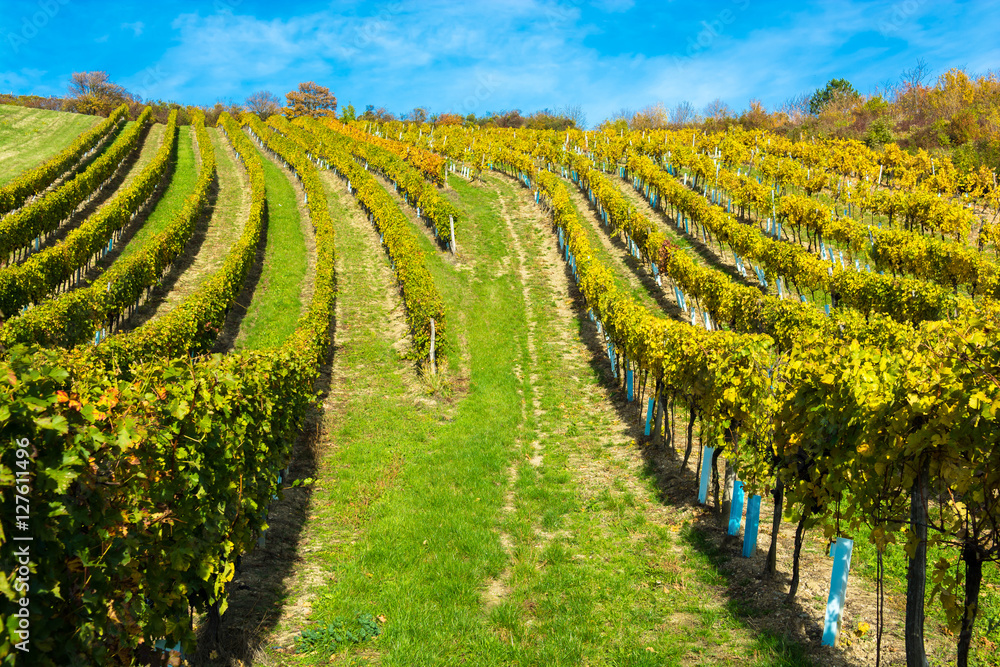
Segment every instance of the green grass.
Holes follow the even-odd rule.
[[[503,502],[505,473],[510,461],[520,411],[516,379],[508,370],[521,360],[523,311],[518,303],[519,288],[511,275],[488,283],[450,267],[429,252],[430,269],[445,294],[445,304],[465,304],[465,323],[450,308],[447,314],[452,335],[467,336],[473,352],[471,390],[448,422],[412,399],[404,365],[382,332],[385,316],[383,290],[394,287],[371,280],[363,264],[352,264],[352,259],[372,252],[354,228],[340,225],[337,230],[339,252],[345,263],[339,299],[350,309],[350,341],[340,353],[342,364],[363,369],[363,382],[350,385],[347,410],[334,429],[331,468],[337,471],[336,481],[313,498],[322,509],[320,523],[333,529],[366,528],[354,543],[331,548],[327,563],[337,572],[336,582],[320,591],[313,615],[321,623],[367,610],[390,618],[377,645],[385,653],[384,664],[438,664],[456,655],[458,638],[483,634],[486,619],[480,613],[479,589],[484,578],[500,572],[505,558],[494,528],[496,515]],[[465,251],[485,260],[476,267],[476,274],[497,268],[491,260],[502,245],[498,233],[484,234],[476,221],[469,221]],[[328,656],[305,654],[303,664],[325,663]],[[331,547],[340,540],[328,533],[324,542]],[[384,254],[372,259],[384,264]]]
[[[296,192],[289,179],[272,160],[258,151],[263,164],[268,202],[268,220],[265,255],[261,275],[235,345],[237,349],[261,349],[280,346],[295,330],[302,306],[301,293],[307,269],[307,252],[305,238],[301,227]]]
[[[368,614],[379,620],[381,635],[373,640],[290,654],[291,639],[281,652],[269,641],[267,661],[298,665],[328,665],[332,653],[345,664],[418,665],[521,665],[808,664],[800,648],[750,630],[713,590],[721,575],[699,573],[705,558],[675,535],[678,528],[652,519],[650,507],[658,503],[654,484],[612,457],[610,449],[594,443],[621,424],[611,413],[590,409],[601,394],[600,375],[589,363],[577,319],[564,320],[555,307],[569,295],[553,292],[545,272],[562,270],[547,266],[540,243],[552,235],[547,224],[514,220],[530,270],[527,303],[512,242],[500,213],[500,197],[512,202],[514,186],[491,178],[486,189],[452,178],[450,195],[465,215],[463,254],[457,267],[418,234],[431,272],[444,297],[454,346],[445,365],[455,386],[468,365],[467,393],[427,400],[410,364],[402,360],[385,328],[391,313],[385,290],[393,290],[384,254],[364,231],[344,223],[340,210],[347,196],[331,192],[331,212],[337,227],[339,291],[336,408],[327,414],[328,443],[324,444],[303,543],[311,546],[299,554],[312,579],[309,617],[279,624],[274,634],[319,633],[330,624]],[[484,592],[492,580],[507,587],[494,605],[484,604]],[[540,467],[527,460],[537,438],[545,452]],[[535,358],[528,352],[528,321],[534,322]],[[607,479],[597,486],[585,468]],[[286,601],[297,603],[294,587]]]
[[[121,253],[121,257],[127,257],[139,251],[148,242],[167,227],[174,217],[182,208],[187,197],[193,193],[198,177],[198,170],[195,158],[192,131],[189,126],[178,128],[179,133],[178,137],[174,170],[169,185],[142,226],[136,232]]]
[[[71,144],[76,137],[103,119],[93,116],[59,112],[8,105],[0,105],[0,185],[7,183],[23,171],[40,165]]]

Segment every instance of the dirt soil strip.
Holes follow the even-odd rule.
[[[250,209],[250,191],[248,177],[230,144],[218,128],[207,128],[215,150],[218,176],[217,184],[210,196],[210,217],[204,214],[183,253],[176,259],[172,268],[153,292],[150,300],[139,309],[133,317],[130,326],[138,326],[145,322],[162,316],[171,311],[186,298],[193,293],[222,266],[229,250],[242,233]],[[200,151],[195,151],[198,158],[200,169]]]

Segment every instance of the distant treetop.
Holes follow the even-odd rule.
[[[135,96],[125,90],[122,86],[111,81],[109,75],[101,70],[92,72],[73,72],[68,88],[67,109],[79,113],[106,116],[123,103],[138,101]]]
[[[245,104],[248,111],[255,114],[263,120],[281,111],[280,98],[268,91],[258,91],[247,97]]]
[[[329,89],[311,81],[299,84],[297,91],[292,91],[286,94],[287,104],[284,114],[290,118],[304,116],[318,117],[325,116],[336,116],[337,102],[336,98]]]
[[[817,115],[830,103],[840,99],[853,99],[859,97],[858,93],[847,79],[832,79],[827,83],[825,88],[821,89],[817,89],[810,99],[809,104],[809,110],[811,114]]]

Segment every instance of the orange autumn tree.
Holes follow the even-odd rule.
[[[300,83],[297,91],[292,91],[286,94],[287,104],[285,115],[290,118],[296,118],[302,116],[318,117],[329,116],[335,116],[337,105],[336,97],[332,94],[328,88],[319,85],[314,82]]]

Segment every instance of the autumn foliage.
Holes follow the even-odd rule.
[[[288,104],[284,114],[290,118],[296,118],[302,116],[319,117],[328,116],[335,117],[337,106],[337,100],[328,88],[319,85],[314,82],[300,83],[297,91],[292,91],[286,94]]]

